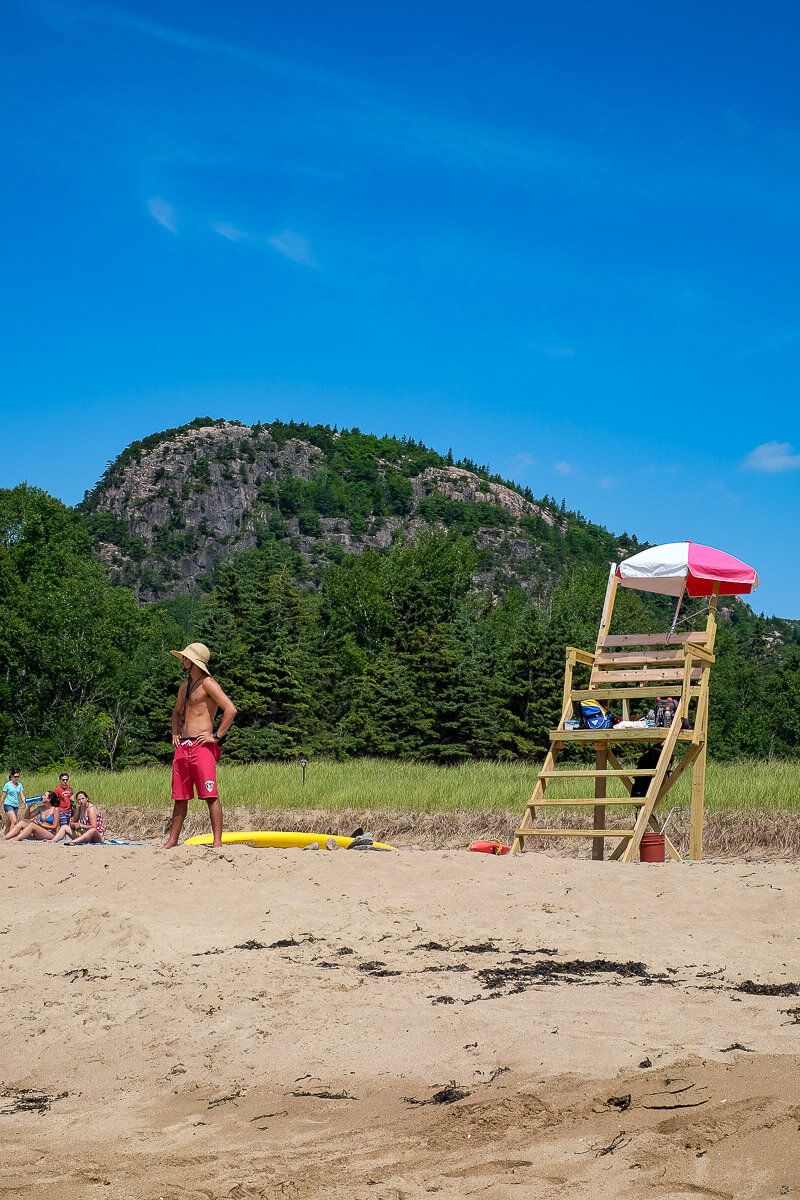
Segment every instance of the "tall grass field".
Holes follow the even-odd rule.
[[[219,772],[220,793],[226,805],[266,811],[319,809],[328,812],[368,810],[402,813],[508,812],[512,817],[520,813],[535,784],[536,767],[518,763],[471,762],[452,767],[374,759],[343,761],[311,760],[304,775],[297,763],[220,764]],[[745,760],[729,763],[708,763],[706,778],[706,807],[708,811],[756,813],[779,810],[800,813],[800,761],[770,760]],[[71,784],[86,791],[102,808],[168,809],[170,802],[170,774],[167,766],[130,769],[118,772],[74,771]],[[552,784],[547,793],[553,798],[591,794],[591,780],[570,780]],[[690,797],[690,772],[686,772],[666,798],[668,807],[688,808]],[[31,796],[57,784],[56,773],[23,775],[26,794]],[[613,805],[613,795],[625,795],[620,781],[609,780],[607,805]]]

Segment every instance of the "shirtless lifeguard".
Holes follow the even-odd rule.
[[[216,775],[216,764],[221,754],[220,743],[234,720],[237,709],[210,674],[207,664],[211,656],[209,649],[202,643],[193,643],[180,651],[173,650],[169,653],[180,659],[184,670],[189,672],[187,680],[181,684],[172,716],[172,739],[174,750],[172,774],[172,797],[174,804],[170,832],[163,848],[175,848],[188,810],[188,804],[195,792],[207,801],[213,836],[213,847],[222,846],[223,813],[218,794]],[[218,728],[214,732],[214,722],[221,709],[222,715]]]

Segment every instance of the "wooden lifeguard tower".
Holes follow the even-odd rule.
[[[687,541],[654,548],[611,567],[594,653],[567,646],[561,717],[557,728],[550,732],[550,746],[514,840],[512,853],[521,853],[527,840],[550,836],[586,837],[592,839],[592,859],[604,859],[607,839],[617,842],[609,857],[628,863],[638,852],[643,833],[660,828],[655,811],[686,770],[692,770],[689,859],[701,859],[710,674],[715,658],[718,596],[750,593],[759,581],[755,571],[733,557]],[[618,586],[678,596],[678,609],[684,593],[709,597],[705,629],[697,632],[674,632],[641,634],[610,633]],[[590,700],[615,709],[622,727],[597,729],[564,728],[573,717],[576,703]],[[553,828],[550,823],[536,824],[537,816],[549,808],[576,810],[591,808],[593,820],[587,827]],[[664,727],[638,725],[630,721],[667,694],[678,703],[670,724]],[[547,796],[548,785],[561,780],[594,780],[593,795],[568,798]],[[594,766],[555,768],[566,746],[582,746],[594,749]],[[627,766],[617,757],[614,747],[656,747],[649,766]],[[607,807],[624,806],[632,816],[619,827],[606,824]],[[609,780],[619,779],[628,795],[608,797],[607,786]],[[666,853],[674,860],[682,858],[673,843],[665,836]],[[588,681],[576,684],[575,673],[589,671]],[[646,789],[635,781],[648,780]],[[676,758],[679,746],[685,753]]]

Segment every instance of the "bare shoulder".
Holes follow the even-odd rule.
[[[213,677],[207,676],[203,681],[203,689],[206,695],[212,699],[217,701],[221,701],[225,699],[225,694],[220,686]]]

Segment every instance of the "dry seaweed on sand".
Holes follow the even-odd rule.
[[[616,1150],[628,1144],[632,1139],[624,1133],[626,1131],[620,1131],[611,1142],[602,1147],[593,1146],[592,1150],[596,1153],[598,1157],[601,1157],[613,1154]]]
[[[787,997],[800,995],[800,983],[791,982],[783,984],[761,984],[748,980],[734,986],[734,990],[746,994],[760,996]]]
[[[413,951],[438,952],[448,952],[468,954],[486,954],[490,953],[501,954],[507,952],[493,940],[484,941],[465,945],[454,943],[447,944],[435,941],[429,941],[415,946]],[[553,956],[559,953],[557,949],[548,947],[526,948],[515,946],[509,952],[515,955],[546,955]]]
[[[472,969],[467,963],[456,963],[454,964],[432,964],[421,968],[421,973],[438,973],[442,972],[459,973],[467,972]]]
[[[460,1087],[452,1080],[449,1085],[438,1090],[429,1099],[421,1099],[410,1097],[403,1097],[406,1103],[417,1106],[451,1104],[468,1097],[471,1093],[467,1090]]]
[[[105,980],[109,978],[109,974],[101,974],[93,973],[89,967],[77,967],[60,973],[48,972],[46,974],[51,977],[62,977],[67,979],[70,983],[74,983],[80,980],[86,980],[91,982]]]
[[[253,1124],[257,1122],[270,1119],[289,1115],[288,1110],[284,1109],[268,1113],[260,1114],[249,1119],[249,1123]]]
[[[210,1109],[223,1104],[234,1101],[242,1096],[242,1089],[239,1086],[230,1093],[208,1101],[207,1107]]]
[[[269,944],[251,938],[230,948],[235,950],[252,951],[283,949],[296,947],[305,942],[321,940],[310,936],[298,940],[293,937],[281,939]],[[200,957],[225,953],[225,948],[213,948],[205,951],[192,953],[192,957]]]
[[[1,1090],[0,1096],[9,1102],[0,1106],[0,1115],[37,1112],[42,1116],[48,1111],[52,1103],[66,1098],[69,1093],[65,1091],[54,1094],[50,1094],[38,1089],[18,1088],[9,1087]]]
[[[708,1087],[702,1084],[698,1086],[695,1082],[684,1078],[675,1078],[665,1077],[663,1088],[650,1093],[646,1093],[638,1102],[640,1106],[647,1109],[666,1110],[697,1107],[708,1103],[711,1098]]]
[[[634,979],[641,984],[662,983],[672,983],[664,974],[651,973],[644,963],[634,961],[620,962],[606,959],[557,961],[551,960],[524,965],[510,964],[481,969],[477,975],[484,987],[495,995],[507,995],[521,992],[530,987],[541,985],[555,985],[563,983],[590,986],[599,983],[602,976],[616,976],[617,980]]]
[[[430,941],[418,945],[413,949],[417,951],[466,953],[470,954],[503,953],[503,949],[491,940],[466,945],[454,944],[446,944],[435,941]]]
[[[302,1089],[292,1091],[291,1096],[299,1098],[316,1098],[330,1100],[358,1100],[358,1097],[352,1096],[348,1092],[344,1091],[336,1093],[326,1090],[313,1091]]]
[[[502,1066],[494,1069],[490,1074],[487,1083],[491,1083],[503,1074],[509,1073],[510,1069],[509,1067]]]

